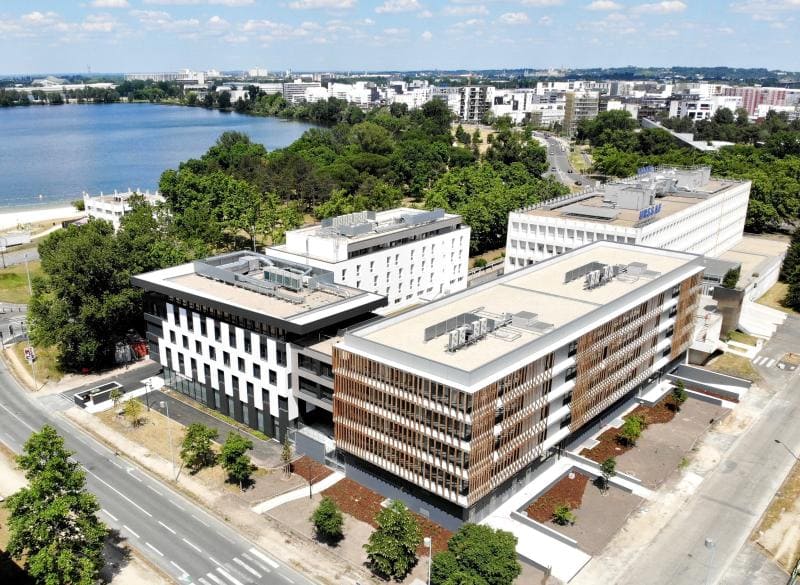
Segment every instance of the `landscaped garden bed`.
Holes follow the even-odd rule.
[[[579,472],[574,472],[564,476],[530,504],[526,510],[527,515],[534,520],[541,523],[549,523],[553,518],[554,510],[559,506],[565,505],[572,509],[579,508],[589,479],[586,475]]]
[[[343,479],[322,492],[322,496],[327,496],[334,500],[339,508],[345,513],[376,528],[375,517],[381,509],[381,503],[386,499],[379,494],[349,479]],[[432,538],[433,553],[447,550],[447,542],[453,534],[441,526],[419,515],[414,514],[424,535]],[[428,555],[428,550],[421,545],[418,555]]]
[[[292,472],[302,477],[312,484],[317,483],[332,474],[333,470],[305,455],[290,464]]]

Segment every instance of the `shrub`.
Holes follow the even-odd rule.
[[[553,516],[553,521],[557,524],[562,526],[566,526],[568,524],[574,524],[576,518],[567,504],[563,504],[558,506],[554,509]]]
[[[336,504],[331,498],[324,496],[320,503],[312,514],[311,520],[314,526],[317,537],[320,541],[333,542],[340,540],[343,535],[343,516]]]
[[[681,405],[687,400],[688,396],[687,392],[686,392],[684,383],[682,381],[678,380],[672,389],[671,396],[671,400],[674,407],[676,411],[680,411]]]
[[[383,509],[375,516],[378,527],[370,536],[368,543],[364,545],[368,558],[373,570],[380,576],[401,579],[408,573],[417,560],[416,551],[422,541],[421,531],[415,518],[402,502],[393,499],[388,508]]]

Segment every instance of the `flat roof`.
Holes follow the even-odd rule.
[[[691,254],[609,242],[596,242],[512,273],[474,288],[454,294],[404,314],[362,327],[346,334],[342,345],[384,356],[384,349],[391,348],[391,361],[400,361],[411,369],[447,372],[448,378],[474,382],[478,372],[522,350],[520,357],[530,359],[536,349],[531,344],[541,340],[540,348],[564,337],[565,327],[582,323],[591,327],[628,309],[623,305],[636,303],[702,270],[701,257]],[[541,325],[528,327],[511,324],[498,329],[472,344],[453,351],[448,351],[448,334],[425,341],[425,329],[465,313],[497,319],[502,314],[519,314],[523,312],[535,315],[534,321]],[[623,272],[605,284],[591,289],[586,288],[584,275],[565,283],[566,273],[596,263],[609,264],[628,266],[629,273]]]

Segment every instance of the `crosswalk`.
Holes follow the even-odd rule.
[[[774,366],[777,360],[768,356],[758,356],[752,359],[754,365],[760,366],[766,368],[770,368]]]
[[[271,558],[254,548],[250,548],[248,552],[243,552],[240,556],[234,557],[228,562],[220,562],[210,556],[210,560],[218,567],[195,579],[201,585],[250,585],[261,582],[262,578],[279,568],[279,564]],[[178,580],[182,583],[193,583],[191,576],[185,571],[176,565],[179,571],[183,573]],[[294,581],[286,575],[280,574],[281,578],[291,585]]]

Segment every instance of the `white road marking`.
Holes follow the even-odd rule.
[[[278,568],[279,564],[262,553],[254,548],[250,548],[248,551],[259,559],[265,562],[273,568]]]
[[[169,500],[170,504],[171,503],[178,508],[184,511],[186,510],[184,507],[172,500]]]
[[[774,359],[770,359],[768,363],[767,363],[765,367],[770,368],[775,364],[776,360]]]
[[[198,552],[202,552],[202,550],[194,544],[184,538],[182,540],[188,545],[195,549]]]
[[[118,521],[118,519],[113,515],[105,509],[103,509],[101,508],[102,513],[103,512],[115,521]]]
[[[5,406],[4,404],[0,403],[0,406],[16,419],[28,429],[33,432],[37,430],[22,419],[15,413]]]
[[[160,496],[163,495],[161,492],[150,485],[146,483],[146,487]]]
[[[121,492],[112,486],[95,474],[89,470],[84,466],[82,466],[86,472],[94,477],[99,481],[108,487],[123,498],[149,517],[152,517],[152,515]]]
[[[196,516],[195,515],[191,515],[192,517],[193,518],[205,526],[209,526],[208,524]]]
[[[164,556],[162,552],[148,542],[145,543],[145,544],[159,555],[163,557]]]
[[[226,584],[217,577],[212,573],[210,572],[206,574],[210,579],[214,581],[217,585],[224,585]]]
[[[176,532],[171,528],[162,522],[160,521],[158,521],[158,525],[159,524],[173,534],[176,534]]]
[[[234,557],[232,560],[239,565],[249,572],[254,575],[258,578],[261,578],[261,574],[238,558]]]
[[[128,468],[127,470],[127,474],[136,480],[140,482],[143,482],[143,480],[135,475],[133,473],[134,469],[132,468]]]
[[[114,461],[109,459],[109,462],[113,464],[115,466],[120,469],[123,469],[122,465],[119,464]]]
[[[209,558],[212,562],[221,567],[223,566],[222,563],[221,563],[212,557],[210,555]]]
[[[246,552],[241,555],[262,570],[270,574],[271,569],[261,562],[255,559]]]
[[[139,535],[126,525],[123,525],[123,528],[137,538],[139,538]]]
[[[218,572],[225,577],[235,585],[244,585],[244,584],[235,578],[222,568],[218,566],[217,571]]]
[[[188,572],[183,569],[173,561],[170,561],[170,562],[177,570],[181,572],[182,575],[188,575]]]
[[[231,539],[228,537],[222,534],[221,532],[217,531],[217,535],[227,541],[232,544],[235,544],[235,542]]]
[[[287,576],[283,574],[280,574],[281,577],[290,583],[294,584],[294,581]]]
[[[210,585],[206,580],[201,577],[197,579],[201,584],[202,585]]]

